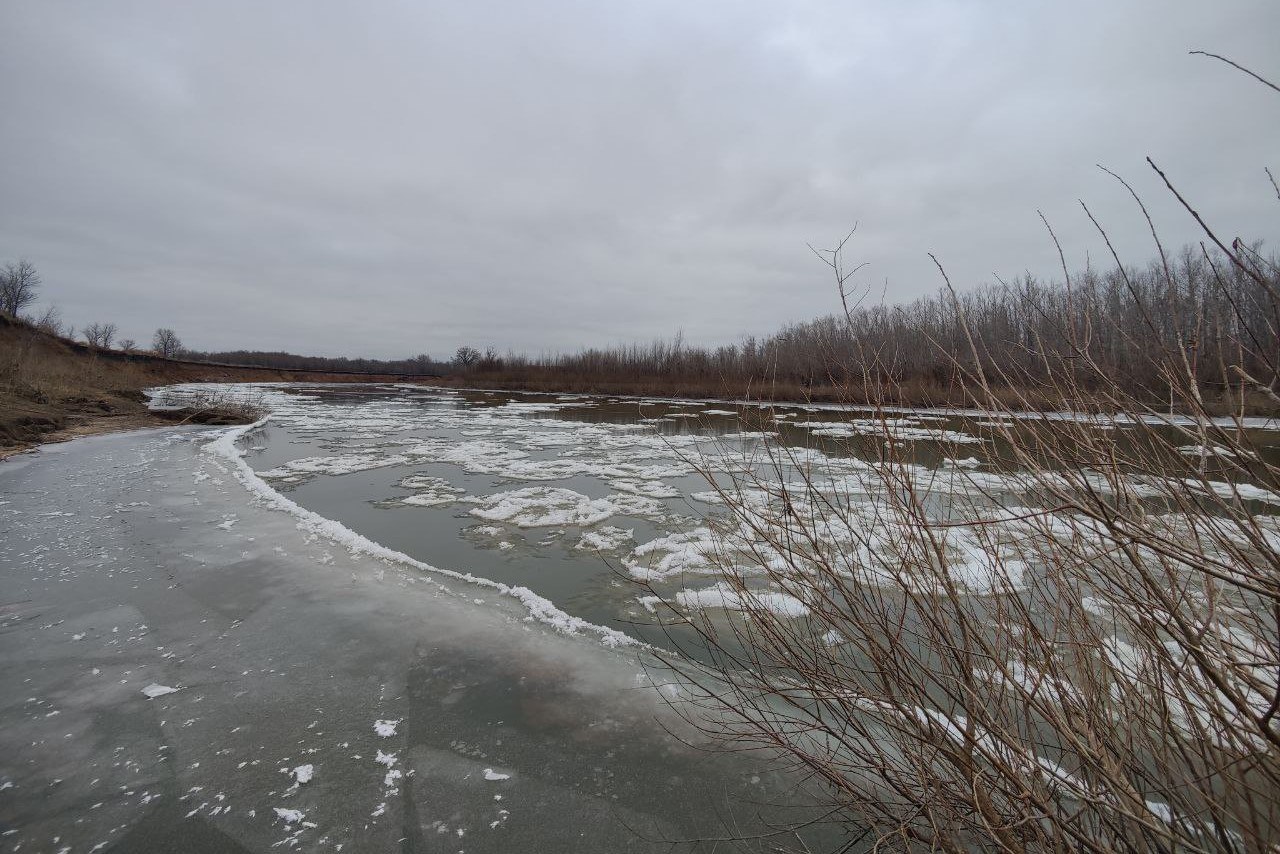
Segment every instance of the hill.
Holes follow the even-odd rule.
[[[51,335],[26,322],[0,314],[0,455],[7,455],[38,442],[116,429],[151,426],[175,420],[205,423],[233,423],[253,414],[230,407],[211,406],[201,411],[159,414],[148,411],[143,390],[153,386],[189,382],[402,382],[426,379],[430,375],[392,374],[264,368],[169,359],[149,354],[107,350]]]

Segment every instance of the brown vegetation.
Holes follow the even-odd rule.
[[[183,382],[329,382],[406,381],[415,377],[279,370],[216,365],[162,358],[150,354],[109,350],[69,340],[46,332],[27,322],[0,315],[0,448],[15,449],[42,441],[57,431],[75,427],[82,431],[86,422],[99,421],[119,429],[184,420],[202,423],[228,423],[228,419],[243,419],[248,414],[211,403],[200,411],[156,414],[146,408],[144,388]]]
[[[959,432],[987,438],[980,459],[956,460],[975,446],[954,446],[949,466],[919,466],[900,419],[882,409],[866,420],[878,453],[851,466],[772,444],[728,472],[703,465],[728,518],[714,523],[719,589],[736,604],[730,615],[672,605],[660,614],[700,640],[665,661],[686,677],[688,718],[735,749],[777,752],[812,781],[822,817],[848,831],[846,850],[1275,852],[1280,843],[1280,464],[1243,417],[1258,398],[1280,404],[1280,267],[1238,240],[1222,242],[1165,179],[1169,189],[1196,219],[1214,251],[1168,256],[1152,228],[1159,261],[1142,271],[1118,266],[1108,277],[1065,275],[1060,288],[1021,286],[961,297],[947,284],[940,298],[918,304],[898,331],[920,347],[877,349],[878,333],[898,323],[889,314],[847,310],[855,348],[833,351],[832,367],[859,400],[893,399],[894,378],[883,366],[938,352],[969,413]],[[1037,404],[1023,393],[1071,403],[1076,417],[1027,417]],[[775,850],[810,850],[794,826],[777,830]],[[839,247],[827,256],[842,290],[847,278]]]
[[[1029,276],[959,294],[946,290],[903,306],[847,304],[845,313],[787,327],[773,336],[710,349],[687,346],[681,339],[536,358],[469,351],[475,358],[456,359],[450,383],[527,390],[917,406],[964,406],[970,396],[953,356],[973,346],[992,378],[990,393],[1007,405],[1042,410],[1071,409],[1110,394],[1113,384],[1145,405],[1166,408],[1176,395],[1156,355],[1171,351],[1183,354],[1200,383],[1206,407],[1219,415],[1241,410],[1257,415],[1276,412],[1280,320],[1271,310],[1271,295],[1280,289],[1280,267],[1253,247],[1238,245],[1231,249],[1193,247],[1135,270],[1117,264],[1105,273],[1091,268],[1054,282]],[[1081,374],[1069,400],[1054,380],[1063,368],[1087,358],[1102,374]],[[840,295],[847,299],[850,275],[840,270]],[[1262,387],[1243,379],[1262,378]]]
[[[714,556],[722,589],[739,602],[737,617],[671,607],[666,618],[694,630],[701,642],[666,661],[684,676],[695,707],[688,717],[734,749],[778,751],[813,782],[824,818],[848,829],[851,850],[1048,851],[1270,851],[1280,844],[1280,554],[1273,496],[1280,492],[1280,469],[1240,418],[1213,419],[1201,393],[1205,379],[1183,347],[1158,345],[1146,358],[1184,417],[1162,417],[1083,346],[1118,323],[1102,311],[1089,312],[1082,326],[1057,330],[1078,358],[1033,371],[1018,365],[990,365],[960,309],[961,345],[952,360],[972,423],[961,432],[992,437],[979,472],[960,465],[938,470],[918,466],[893,414],[876,415],[879,458],[829,470],[787,447],[767,446],[754,465],[703,471],[728,511]],[[1032,388],[1042,397],[1089,402],[1077,418],[1018,417],[1032,402],[1005,400],[994,388]],[[869,371],[854,387],[870,398],[882,387]],[[1172,341],[1187,341],[1194,319],[1174,320]],[[1239,352],[1250,345],[1234,337],[1218,343]],[[1224,363],[1217,374],[1223,384],[1239,374]],[[804,605],[779,611],[777,595]],[[779,829],[777,850],[786,850],[787,830]]]
[[[425,353],[410,358],[388,360],[364,358],[307,356],[279,351],[239,351],[208,352],[182,351],[181,356],[184,360],[243,366],[263,367],[276,369],[393,375],[438,376],[448,372],[449,366],[435,361]],[[158,333],[165,332],[172,334],[172,330],[158,330],[155,350],[162,353]]]

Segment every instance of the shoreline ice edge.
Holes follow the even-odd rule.
[[[378,543],[333,520],[305,508],[278,492],[256,474],[244,459],[244,452],[237,445],[238,440],[268,423],[273,417],[268,415],[250,424],[228,428],[202,446],[202,452],[216,456],[232,465],[235,477],[250,494],[266,503],[270,508],[284,512],[296,518],[300,529],[341,545],[354,555],[368,556],[415,569],[433,575],[458,580],[508,596],[520,602],[528,612],[526,620],[545,624],[565,635],[580,637],[595,635],[601,645],[610,648],[646,646],[642,642],[622,632],[575,617],[559,609],[549,600],[522,586],[512,586],[479,576],[436,567]]]

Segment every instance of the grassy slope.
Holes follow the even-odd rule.
[[[404,381],[413,378],[388,375],[344,374],[229,367],[170,360],[149,355],[102,351],[42,333],[29,325],[0,315],[0,448],[22,447],[40,441],[56,431],[85,427],[87,423],[114,420],[123,428],[161,422],[146,410],[143,388],[182,382],[272,382],[276,381],[331,382]]]

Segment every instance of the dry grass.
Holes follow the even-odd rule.
[[[219,366],[158,358],[152,355],[99,349],[44,333],[30,324],[0,315],[0,447],[26,446],[54,432],[89,420],[130,416],[135,419],[118,423],[138,426],[137,418],[150,418],[155,425],[174,419],[172,414],[153,415],[147,408],[143,389],[177,383],[202,382],[268,382],[285,381],[336,382],[401,380],[392,376],[349,375]],[[239,423],[255,415],[224,402],[216,405],[211,400],[209,405],[176,417],[200,423]]]

